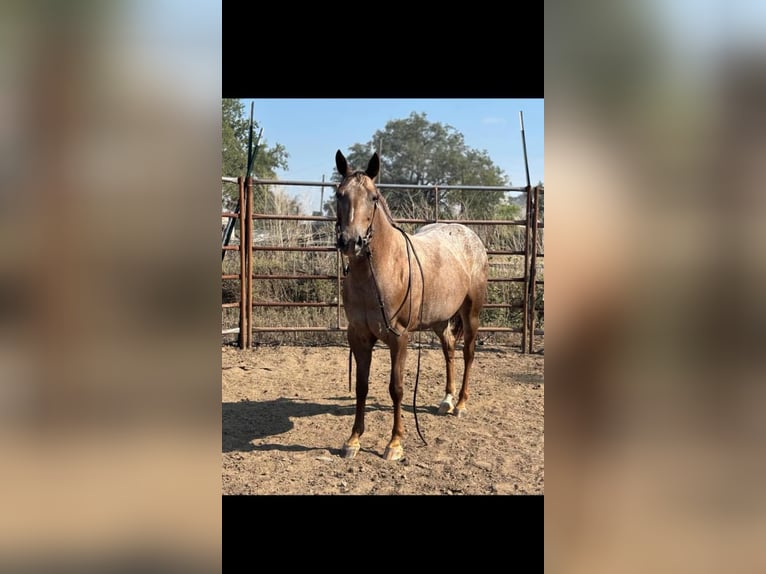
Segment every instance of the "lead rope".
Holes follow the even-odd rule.
[[[419,427],[416,404],[416,398],[419,380],[421,353],[422,348],[421,339],[421,335],[422,331],[418,330],[418,355],[415,384],[413,394],[413,409],[416,427],[419,436],[423,443],[427,446],[428,444],[422,435]],[[424,302],[424,276],[421,264],[414,248],[411,243],[411,240],[402,229],[397,227],[404,237],[407,243],[415,256],[420,271],[421,279],[421,302],[419,312],[419,324],[422,324],[422,317]],[[410,317],[411,315],[411,302],[410,304]]]

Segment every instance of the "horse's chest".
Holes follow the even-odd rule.
[[[350,325],[363,326],[380,338],[384,336],[388,331],[381,307],[380,298],[385,299],[384,295],[376,292],[371,282],[367,278],[360,280],[350,275],[344,279],[342,290],[345,314]]]

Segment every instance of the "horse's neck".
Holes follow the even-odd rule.
[[[376,214],[371,238],[367,248],[371,254],[373,261],[381,262],[402,257],[406,258],[405,251],[405,243],[401,232],[393,225],[384,212],[380,210],[382,212]],[[356,267],[363,267],[365,274],[370,269],[367,260],[369,256],[365,253],[359,256],[351,258],[350,262],[351,268]]]
[[[382,209],[376,218],[371,240],[369,245],[371,253],[376,253],[380,257],[397,257],[404,248],[404,244],[402,234],[388,218]]]

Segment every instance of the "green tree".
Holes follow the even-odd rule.
[[[378,183],[424,185],[473,185],[496,186],[508,185],[505,173],[493,163],[486,151],[473,150],[465,144],[463,135],[451,126],[428,121],[425,113],[412,112],[408,118],[389,121],[383,130],[376,131],[369,142],[352,144],[346,156],[351,167],[364,170],[373,152],[381,147],[381,170]],[[447,190],[439,192],[439,218],[490,218],[505,194],[501,191]],[[433,216],[436,198],[434,190],[385,190],[385,196],[391,208],[398,216],[420,218]],[[331,200],[324,208],[330,213],[335,209]],[[340,174],[333,170],[333,181],[340,181]]]
[[[245,118],[245,105],[238,99],[222,99],[222,175],[231,177],[246,176],[249,133],[249,117]],[[289,156],[283,145],[279,144],[269,147],[264,139],[260,140],[253,170],[253,176],[261,178],[276,178],[276,168],[286,169],[288,165],[287,160]],[[236,189],[232,185],[224,187],[224,195],[231,203],[236,204]],[[259,130],[258,123],[254,119],[253,138],[254,147]]]

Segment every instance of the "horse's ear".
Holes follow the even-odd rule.
[[[374,180],[379,173],[380,163],[378,155],[376,151],[371,158],[368,164],[366,171],[367,176]]]
[[[343,177],[349,175],[349,170],[346,159],[340,150],[337,150],[336,157],[335,156],[336,163],[336,167],[339,173]]]

